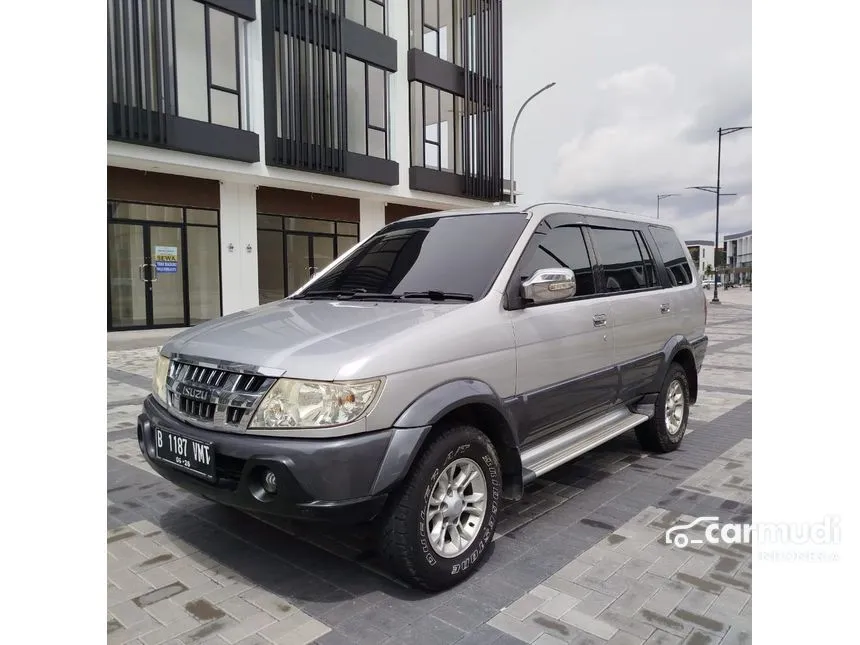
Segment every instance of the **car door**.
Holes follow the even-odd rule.
[[[618,379],[613,367],[612,335],[605,299],[596,298],[593,255],[582,226],[575,224],[575,216],[553,215],[546,218],[538,227],[518,266],[514,279],[520,282],[541,269],[568,268],[574,271],[577,292],[567,300],[545,304],[527,305],[510,313],[516,344],[516,384],[521,440],[528,443],[608,407],[616,400]]]
[[[629,400],[646,391],[652,384],[662,360],[662,351],[671,334],[671,319],[672,305],[669,290],[663,288],[659,281],[656,264],[640,230],[632,223],[626,226],[607,223],[607,226],[591,226],[589,231],[600,270],[598,287],[605,295],[611,329],[614,337],[614,362],[620,373],[619,399]]]

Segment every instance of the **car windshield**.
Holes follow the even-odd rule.
[[[348,258],[294,297],[299,298],[349,298],[412,301],[424,299],[439,302],[459,302],[477,300],[485,296],[526,225],[526,216],[522,213],[492,213],[433,217],[397,222],[384,228],[364,242]]]

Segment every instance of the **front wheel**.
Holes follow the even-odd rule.
[[[454,586],[471,575],[483,558],[494,534],[502,488],[501,468],[496,450],[486,435],[472,426],[458,425],[447,429],[426,447],[392,501],[382,526],[381,553],[395,574],[413,585],[434,591]]]
[[[679,446],[685,434],[689,415],[690,400],[688,380],[684,368],[677,363],[673,363],[668,371],[661,390],[655,403],[655,409],[653,417],[647,422],[636,428],[636,435],[642,447],[647,450],[664,453],[676,450]]]

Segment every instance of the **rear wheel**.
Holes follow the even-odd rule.
[[[457,425],[447,429],[426,447],[392,501],[383,522],[380,549],[389,566],[399,577],[416,586],[431,590],[441,590],[455,585],[470,576],[482,559],[494,534],[502,487],[500,462],[492,442],[479,429],[466,425]]]
[[[690,398],[688,382],[685,369],[677,363],[673,363],[667,374],[662,388],[656,400],[654,414],[649,421],[636,428],[636,436],[643,448],[650,451],[666,453],[675,450],[679,447],[686,430],[689,413]]]

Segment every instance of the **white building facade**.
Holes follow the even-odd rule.
[[[714,270],[715,264],[714,242],[705,240],[690,240],[685,242],[686,245],[696,266],[700,280],[704,280],[707,274],[706,271],[709,266]]]
[[[348,248],[387,224],[411,214],[505,200],[502,175],[501,0],[464,3],[459,0],[108,0],[107,212],[108,234],[108,331],[186,326],[285,297]]]
[[[725,280],[734,284],[749,284],[752,279],[752,231],[748,230],[737,234],[728,235],[724,237],[724,248],[726,256],[726,265],[728,269]]]

